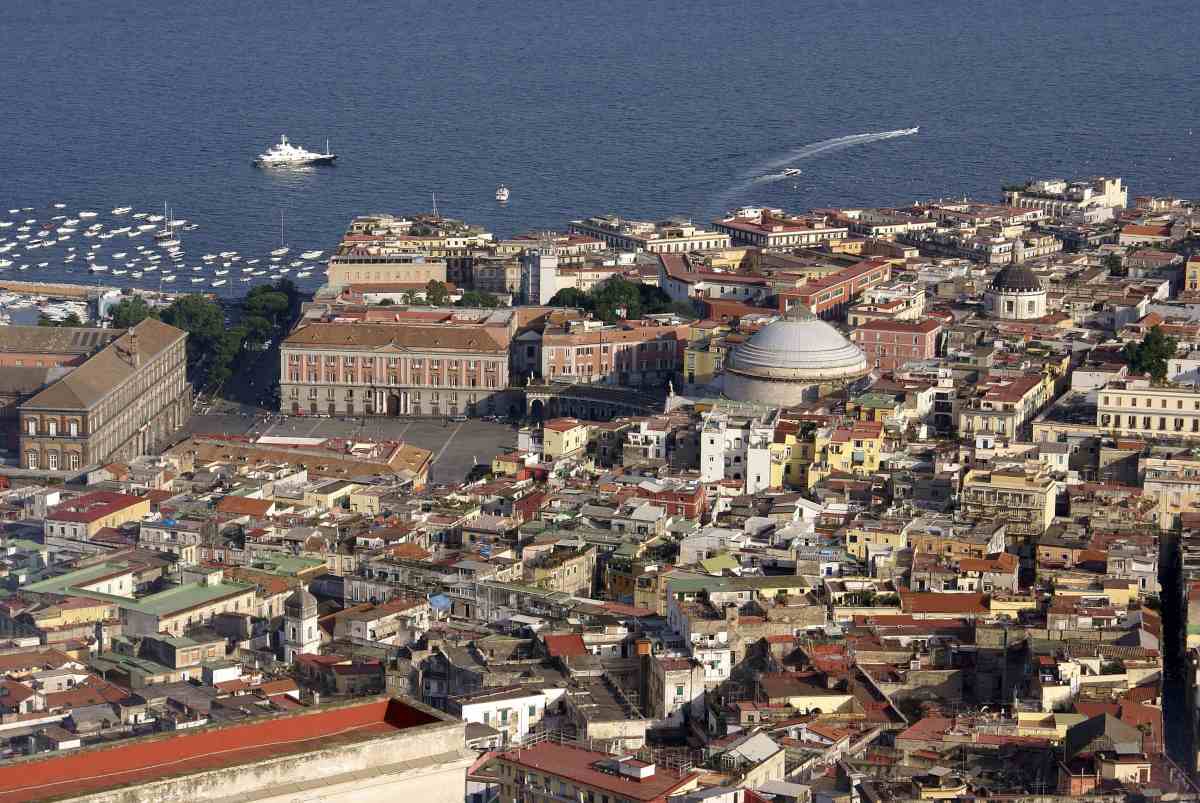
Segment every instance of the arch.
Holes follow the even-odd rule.
[[[386,409],[388,417],[398,417],[400,413],[401,402],[399,393],[389,393],[386,400]]]
[[[545,414],[545,408],[546,406],[541,399],[534,399],[531,403],[529,412],[530,418],[538,421],[542,420]]]

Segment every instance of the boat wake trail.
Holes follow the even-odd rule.
[[[864,133],[843,136],[805,145],[781,157],[760,164],[747,173],[748,177],[758,175],[765,171],[775,170],[801,160],[827,153],[874,142],[918,134],[919,128],[908,128],[891,131]]]
[[[919,132],[919,127],[888,131],[853,134],[824,140],[802,146],[774,159],[759,164],[745,173],[743,180],[727,189],[718,197],[719,211],[723,212],[725,206],[732,197],[756,185],[782,180],[790,175],[777,171],[799,161],[845,149],[880,141],[915,135]]]

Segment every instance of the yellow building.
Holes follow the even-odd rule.
[[[907,534],[912,520],[883,519],[885,520],[860,520],[849,526],[845,534],[847,552],[859,560],[865,560],[870,547],[890,547],[895,551],[906,548],[908,544]]]
[[[315,507],[321,510],[328,510],[339,506],[342,500],[348,498],[361,487],[356,483],[340,480],[333,480],[305,489],[304,502],[307,507]]]
[[[1009,545],[1027,541],[1044,533],[1053,521],[1057,496],[1058,484],[1049,475],[1044,466],[1034,469],[970,470],[964,479],[961,500],[961,509],[966,516],[975,519],[1003,521],[1006,526],[1006,534]]]
[[[543,452],[547,458],[560,458],[582,454],[587,445],[588,439],[588,425],[574,418],[557,418],[543,423]]]
[[[1022,611],[1036,611],[1040,605],[1036,596],[1029,594],[993,594],[989,600],[989,612],[994,616],[1007,616],[1012,619],[1016,620]]]
[[[127,523],[139,521],[150,514],[150,499],[105,491],[97,491],[68,500],[50,510],[45,517],[43,527],[46,546],[63,546],[68,542],[87,543],[103,528],[118,528]]]
[[[833,427],[817,431],[814,441],[814,463],[809,472],[808,484],[810,488],[825,477],[834,474],[850,475],[863,477],[878,472],[883,448],[883,426],[877,421],[859,421],[850,426]]]
[[[791,422],[782,419],[777,426],[774,440],[769,446],[771,457],[770,488],[810,488],[808,480],[809,470],[814,461],[815,449],[815,426],[802,422]]]
[[[1185,282],[1184,286],[1186,291],[1200,291],[1200,255],[1193,255],[1187,262],[1185,268]]]

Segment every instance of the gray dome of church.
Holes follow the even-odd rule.
[[[994,277],[990,284],[990,288],[997,291],[1020,292],[1034,292],[1042,290],[1042,284],[1032,270],[1021,264],[1011,264],[1002,268]]]
[[[769,324],[733,350],[726,363],[724,378],[724,396],[734,400],[782,406],[790,406],[814,399],[867,374],[869,369],[864,353],[829,324],[819,319],[804,307],[786,317]]]

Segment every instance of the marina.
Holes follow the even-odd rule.
[[[23,279],[43,279],[50,282],[83,282],[104,277],[122,287],[152,289],[175,280],[175,273],[181,270],[194,274],[187,283],[195,289],[229,293],[233,290],[226,276],[234,262],[252,266],[264,262],[280,263],[293,249],[284,243],[260,257],[227,248],[189,256],[190,232],[201,228],[199,223],[176,217],[165,203],[162,213],[135,210],[133,206],[115,206],[107,214],[89,209],[36,217],[36,207],[11,207],[8,211],[9,219],[0,220],[0,283],[9,273],[20,272]],[[273,263],[271,272],[250,270],[243,282],[268,282],[296,270],[297,279],[319,279],[324,271],[312,262],[325,252],[320,249],[307,249],[285,267]],[[58,212],[69,208],[62,201],[40,207]],[[283,239],[283,216],[280,212],[280,235]],[[173,268],[173,272],[158,270],[163,265]],[[138,242],[143,235],[151,235],[145,242]]]

